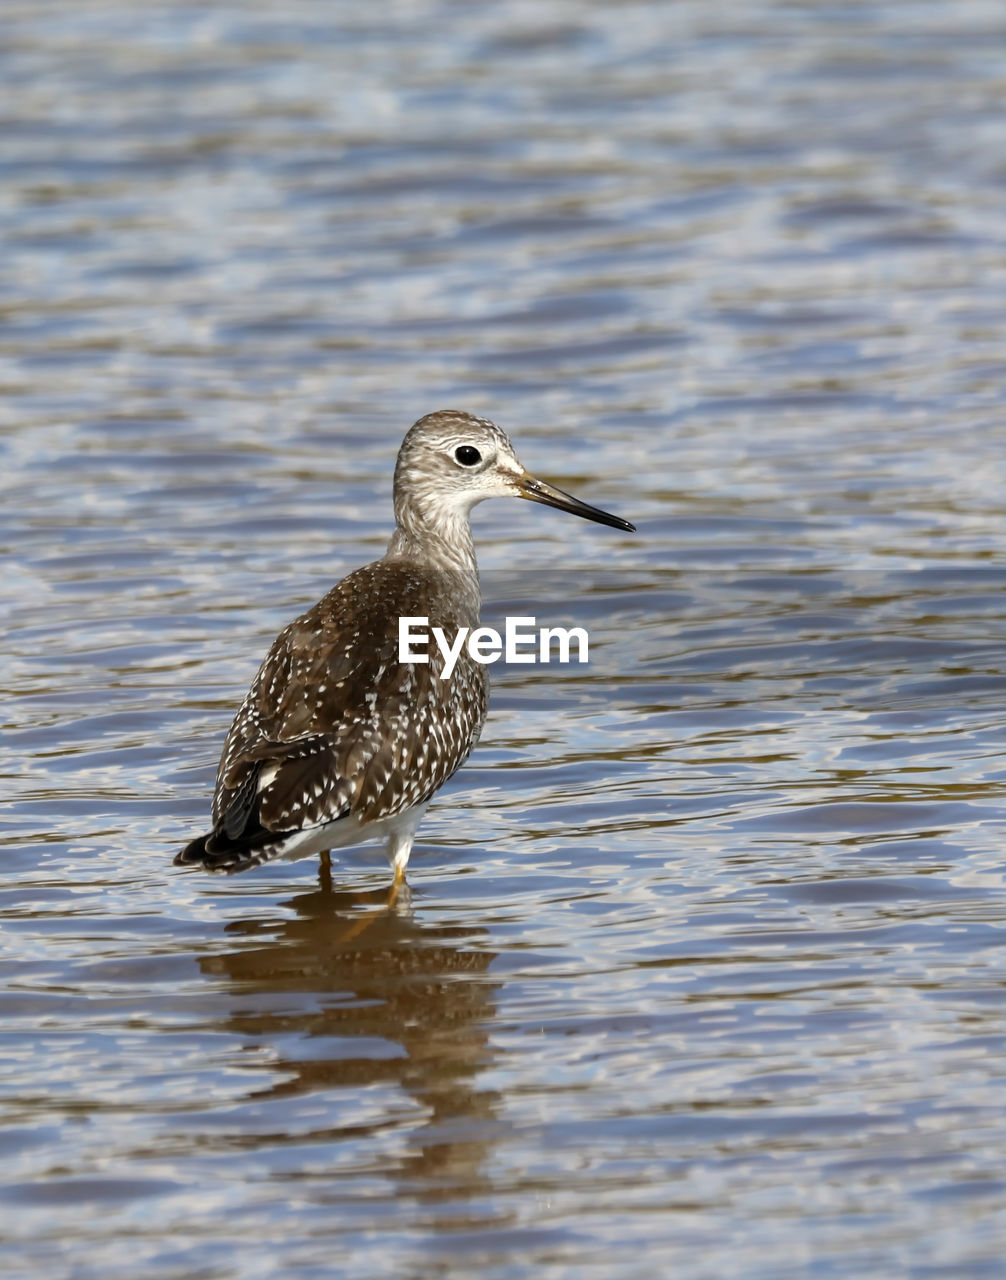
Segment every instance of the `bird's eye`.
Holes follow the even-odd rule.
[[[472,446],[460,446],[455,451],[454,455],[457,462],[464,466],[469,467],[474,466],[481,461],[481,455],[478,449]]]

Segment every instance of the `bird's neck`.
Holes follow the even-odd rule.
[[[467,512],[438,512],[435,524],[410,507],[396,511],[397,526],[389,544],[387,557],[425,563],[452,572],[459,572],[478,581],[478,569],[472,532]]]

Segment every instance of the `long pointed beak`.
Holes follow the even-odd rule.
[[[635,532],[635,526],[624,520],[585,503],[559,489],[526,473],[515,482],[518,495],[529,500],[562,510],[603,525],[629,532]]]

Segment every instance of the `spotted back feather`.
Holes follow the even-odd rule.
[[[331,822],[352,813],[365,823],[392,816],[427,800],[464,762],[478,739],[488,706],[487,671],[463,650],[449,679],[443,678],[444,658],[431,640],[429,664],[398,662],[399,616],[426,616],[452,640],[458,628],[478,625],[478,597],[469,576],[386,559],[354,571],[280,633],[260,668],[228,734],[221,759],[213,805],[214,831],[225,835],[227,845],[239,843],[243,834],[261,843],[264,832],[283,834]]]

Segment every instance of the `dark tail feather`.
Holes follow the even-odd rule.
[[[245,829],[237,840],[229,836],[224,825],[191,841],[174,857],[174,866],[200,866],[209,871],[219,871],[231,874],[251,868],[275,855],[276,846],[281,844],[286,836],[294,833],[276,833],[257,824],[251,829]]]
[[[263,846],[283,841],[284,834],[267,830],[259,821],[258,808],[258,781],[261,765],[260,761],[254,764],[238,789],[230,795],[228,806],[212,831],[193,840],[178,853],[173,861],[175,865],[198,865],[209,871],[237,872],[258,865],[263,859],[262,854]]]
[[[204,865],[206,854],[206,844],[211,835],[207,834],[191,841],[180,851],[174,857],[173,864],[177,866]]]
[[[176,855],[173,864],[181,866],[200,866],[209,871],[240,872],[282,855],[285,841],[300,834],[299,829],[275,831],[264,826],[260,819],[260,802],[259,777],[267,756],[253,761],[238,786],[226,795],[227,805],[212,831],[193,840]],[[283,760],[300,770],[287,779],[287,786],[304,786],[303,768],[317,767],[319,757],[308,752],[309,746],[326,740],[319,736],[315,739],[308,739],[286,744],[268,744],[268,763]],[[350,812],[348,803],[338,816],[343,817]]]

